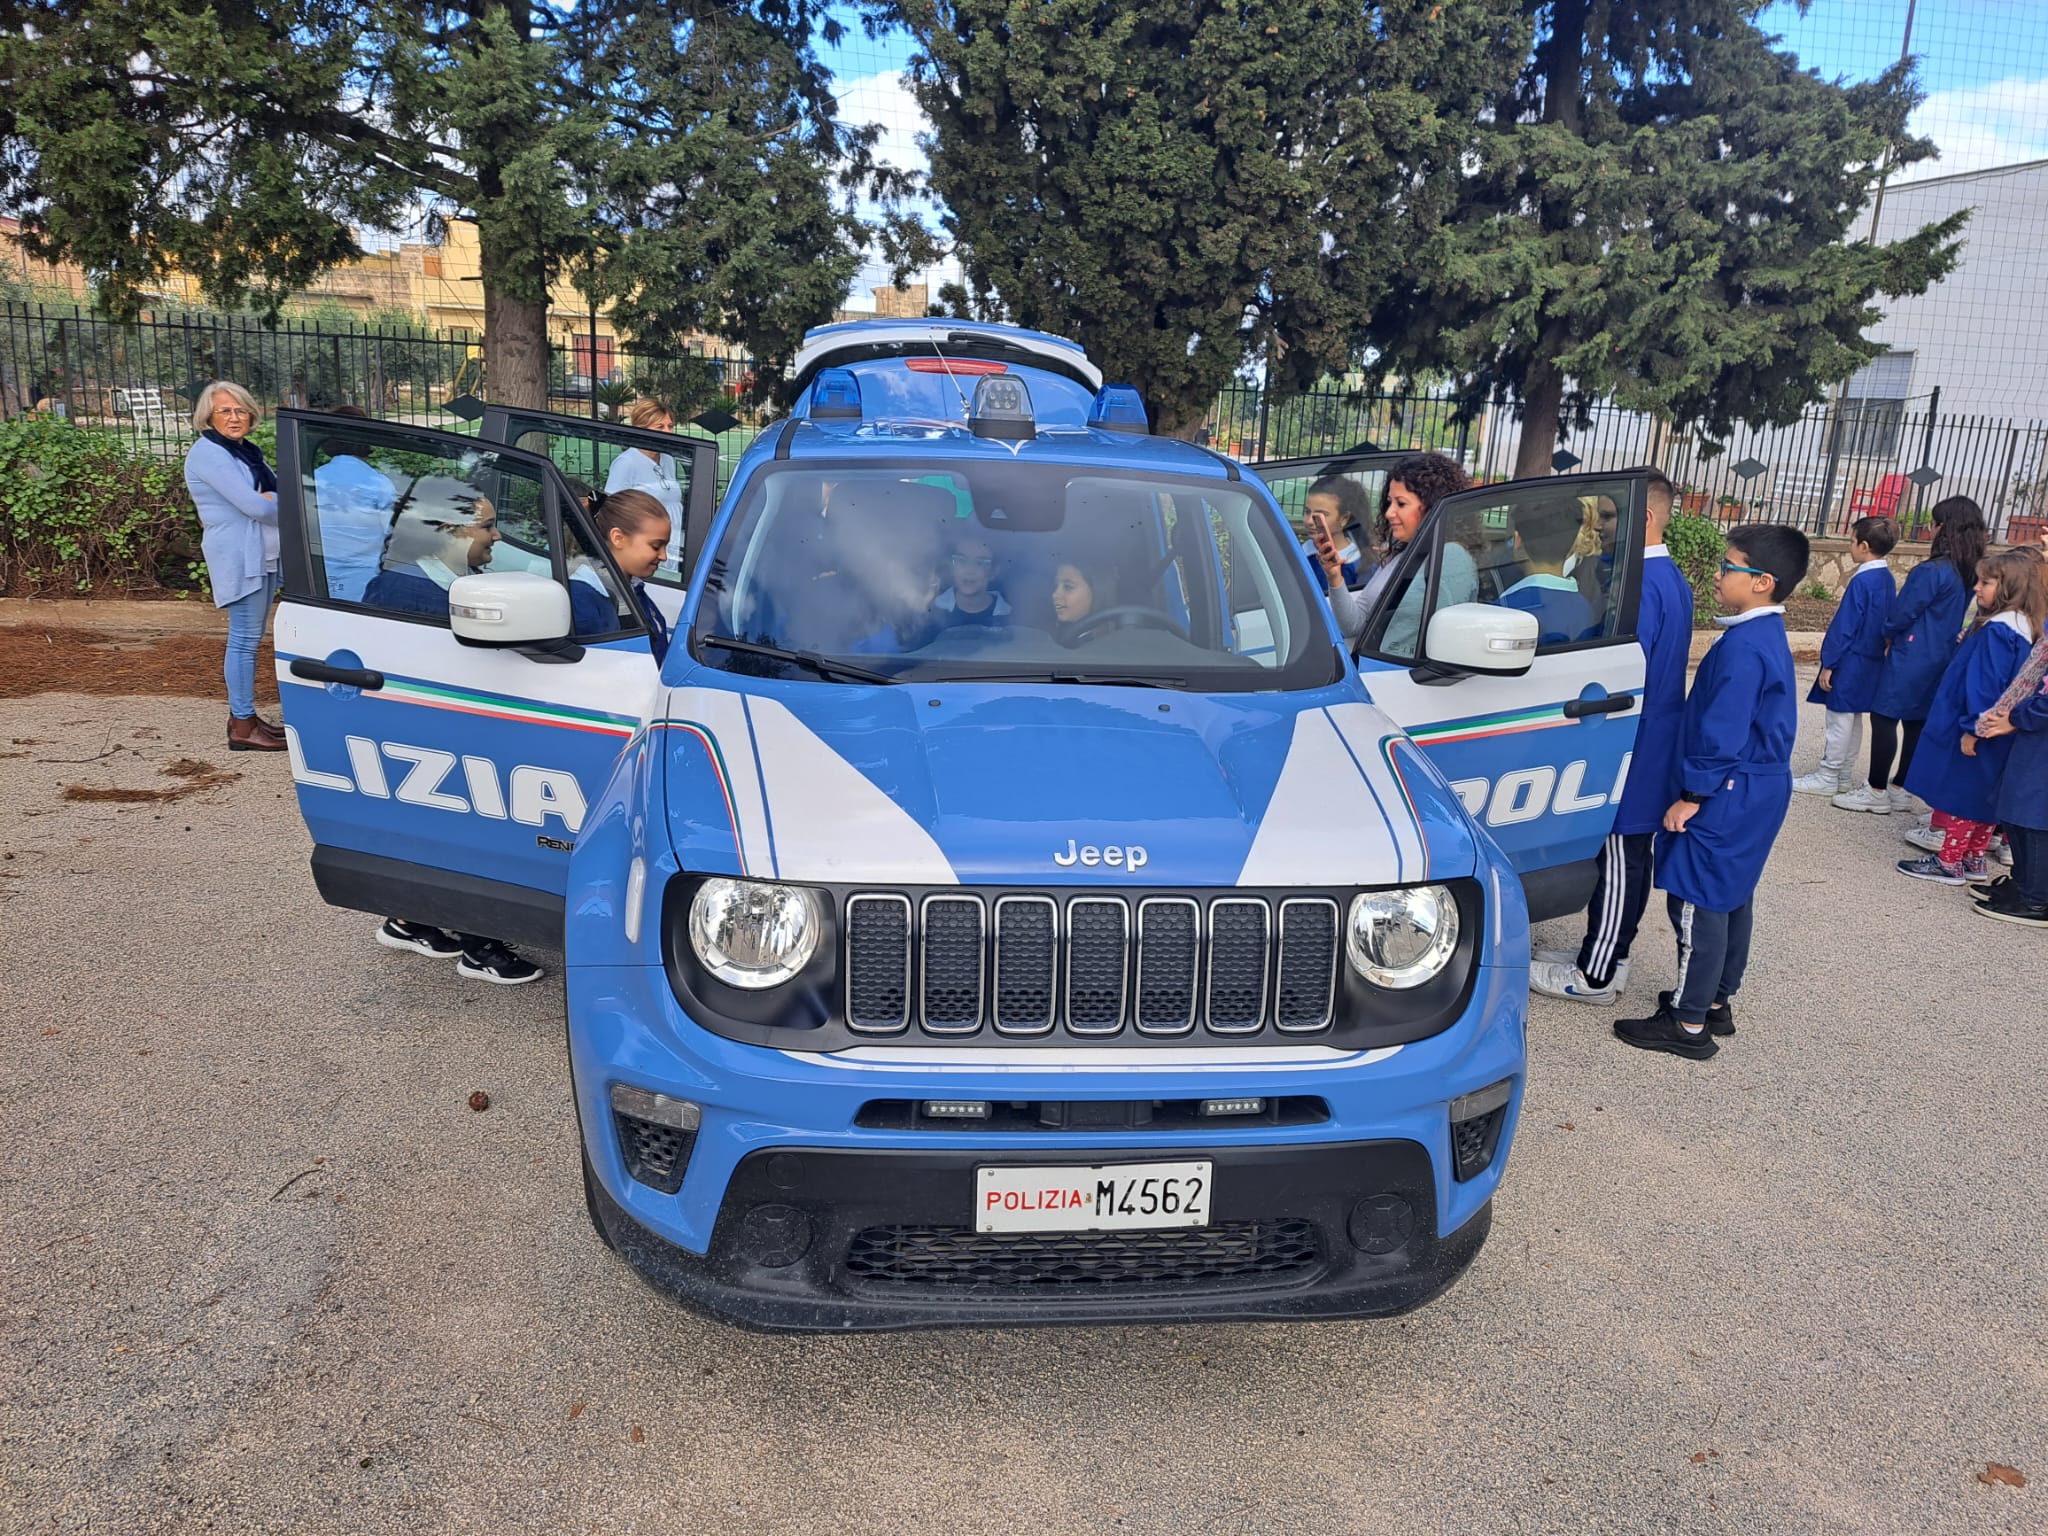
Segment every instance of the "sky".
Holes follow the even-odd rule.
[[[1901,180],[1960,172],[2048,157],[2048,0],[1917,0],[1912,41],[1926,98],[1911,119],[1914,132],[1933,138],[1941,157],[1899,173]],[[1811,0],[1803,15],[1794,0],[1775,0],[1761,20],[1808,66],[1831,78],[1867,79],[1888,67],[1899,57],[1910,0]],[[915,141],[924,123],[901,78],[913,48],[903,34],[868,40],[855,22],[839,46],[822,50],[837,79],[842,118],[851,123],[881,123],[885,130],[880,152],[891,165],[920,170],[926,162]],[[852,304],[869,307],[869,287],[888,282],[887,271],[871,266],[857,279]],[[928,275],[935,285],[958,275],[950,266]]]

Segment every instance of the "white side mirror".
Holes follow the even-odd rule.
[[[1510,676],[1525,674],[1533,663],[1539,639],[1539,624],[1535,614],[1518,609],[1481,603],[1461,603],[1440,608],[1430,619],[1424,649],[1424,660],[1458,672]]]
[[[457,578],[448,590],[451,628],[459,642],[486,646],[516,646],[565,639],[572,631],[570,596],[558,582],[537,573],[512,571],[474,574]]]

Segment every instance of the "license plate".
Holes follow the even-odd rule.
[[[977,1172],[975,1220],[979,1232],[1062,1232],[1196,1227],[1208,1225],[1213,1165],[1208,1160],[1076,1167],[980,1167]]]

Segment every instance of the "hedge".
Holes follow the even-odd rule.
[[[136,451],[120,435],[37,414],[0,423],[0,592],[10,596],[115,595],[204,587],[198,516],[184,484],[181,463]]]

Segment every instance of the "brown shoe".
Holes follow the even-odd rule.
[[[287,744],[281,734],[276,733],[257,716],[237,717],[231,715],[227,733],[227,746],[229,751],[282,751]]]

